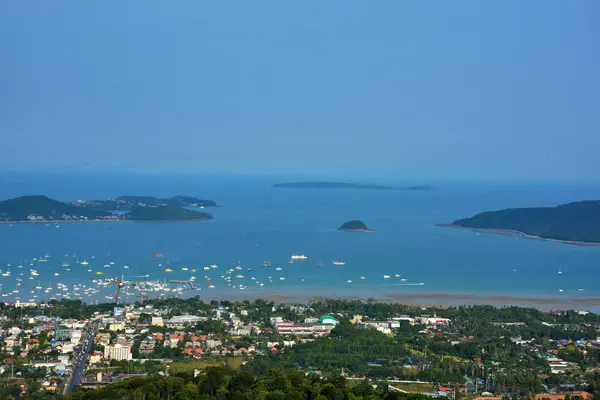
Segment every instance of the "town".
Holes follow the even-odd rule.
[[[233,302],[216,300],[205,302],[198,297],[186,299],[155,299],[128,305],[112,303],[94,305],[65,300],[46,303],[0,303],[2,314],[0,334],[0,371],[2,379],[0,398],[23,398],[83,396],[90,391],[98,392],[127,379],[179,376],[201,377],[214,368],[248,372],[255,376],[268,375],[274,369],[320,380],[343,379],[346,390],[376,388],[405,397],[412,394],[437,398],[497,398],[535,396],[539,398],[591,398],[600,391],[600,340],[598,315],[582,311],[560,311],[548,312],[516,307],[469,306],[441,308],[428,308],[384,303],[319,299],[307,304],[279,304],[264,300]]]

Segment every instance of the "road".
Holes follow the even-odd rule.
[[[70,393],[74,387],[80,383],[83,373],[85,365],[85,362],[93,344],[96,333],[98,329],[98,321],[93,321],[88,328],[82,341],[81,348],[79,352],[74,357],[72,373],[65,387],[64,394]]]

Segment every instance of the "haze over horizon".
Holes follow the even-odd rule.
[[[31,2],[0,2],[0,132],[2,151],[0,171],[103,171],[347,175],[356,174],[409,177],[595,179],[600,162],[595,150],[600,146],[598,110],[600,102],[600,27],[597,23],[600,2],[512,2],[408,3],[387,1],[375,3],[265,2],[206,3],[183,1],[175,4],[156,2]]]

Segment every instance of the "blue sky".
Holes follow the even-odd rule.
[[[298,1],[166,2],[146,1],[4,1],[0,3],[0,169],[23,170],[80,169],[103,170],[249,173],[378,174],[411,177],[595,178],[600,167],[600,23],[599,1],[463,1],[459,2],[343,1]]]

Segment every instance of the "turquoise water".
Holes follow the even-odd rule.
[[[60,228],[43,224],[0,225],[0,268],[12,263],[11,277],[0,277],[3,294],[15,290],[17,273],[24,272],[19,295],[22,301],[30,299],[29,294],[40,281],[41,286],[80,283],[90,285],[93,278],[150,275],[150,279],[188,279],[194,275],[201,290],[184,294],[217,297],[271,295],[298,296],[323,295],[357,296],[382,298],[391,295],[432,293],[560,298],[600,297],[599,268],[600,248],[570,246],[557,243],[439,228],[434,226],[482,211],[513,207],[554,205],[571,201],[600,198],[600,186],[529,183],[510,184],[498,182],[418,182],[437,186],[433,192],[272,189],[270,184],[291,179],[240,177],[99,176],[4,176],[0,190],[0,198],[41,192],[57,199],[101,198],[126,194],[166,196],[184,194],[213,199],[224,207],[207,210],[215,216],[214,221],[170,223],[116,223],[60,224]],[[349,219],[362,219],[375,233],[341,233],[335,229]],[[239,263],[245,278],[232,280],[247,286],[243,291],[231,288],[220,278],[226,269],[235,267]],[[29,281],[27,263],[22,271],[15,268],[17,263],[50,254],[50,262],[34,266],[41,275]],[[289,256],[298,253],[307,254],[308,261],[287,264]],[[75,253],[80,260],[87,259],[94,272],[75,264]],[[103,288],[94,300],[112,294],[112,288]],[[344,257],[346,266],[333,266],[330,261]],[[72,263],[70,272],[59,266],[64,260]],[[272,261],[273,269],[260,268],[264,260]],[[220,268],[206,271],[201,268],[216,263]],[[165,255],[159,259],[150,259],[151,255],[159,252]],[[196,273],[181,271],[183,267],[199,269]],[[206,276],[210,277],[216,288],[210,290]],[[260,287],[251,279],[252,275],[266,286]],[[95,276],[94,271],[103,271],[103,276]],[[14,293],[0,300],[14,299]],[[50,297],[42,292],[37,299]],[[173,273],[163,272],[169,266]],[[104,268],[111,261],[116,264]]]

